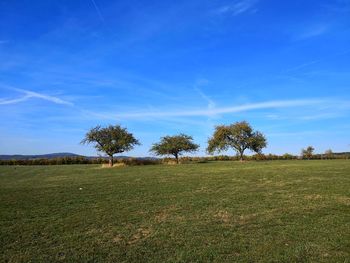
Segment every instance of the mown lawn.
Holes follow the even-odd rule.
[[[0,167],[0,262],[234,262],[350,262],[350,161],[306,161],[236,162],[219,162],[173,166],[160,165],[106,169],[91,165],[17,167],[13,166]]]

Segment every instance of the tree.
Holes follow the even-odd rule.
[[[288,153],[286,153],[281,157],[286,160],[291,160],[297,158],[293,155]]]
[[[153,144],[150,150],[152,152],[156,154],[157,155],[172,155],[175,157],[177,165],[179,162],[178,157],[184,152],[194,152],[198,150],[199,146],[198,144],[193,143],[193,138],[190,136],[183,134],[178,134],[180,135],[162,137],[159,143],[157,143]]]
[[[237,153],[239,155],[240,161],[243,161],[244,151],[248,149],[252,151],[257,153],[261,153],[261,150],[267,146],[267,142],[265,137],[262,133],[258,131],[254,131],[248,122],[244,121],[240,122],[237,122],[233,124],[225,126],[226,125],[216,126],[215,131],[212,137],[208,141],[207,153],[212,154],[216,151],[220,152],[228,150],[229,148],[233,148]]]
[[[85,136],[81,143],[84,144],[88,144],[92,143],[97,150],[104,153],[109,156],[109,166],[113,166],[113,154],[121,153],[132,150],[135,145],[140,145],[139,141],[134,138],[133,134],[129,133],[126,128],[123,128],[119,125],[110,125],[106,127],[97,126],[91,129]]]
[[[314,147],[310,146],[309,145],[306,149],[302,149],[301,154],[303,159],[305,158],[309,160],[312,158],[314,150],[315,150]]]
[[[333,157],[333,151],[330,149],[329,149],[325,151],[325,154],[324,154],[327,159],[332,159]]]

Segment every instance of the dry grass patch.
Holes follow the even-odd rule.
[[[125,167],[126,165],[126,164],[121,162],[119,163],[120,162],[113,164],[113,167],[109,166],[109,164],[102,164],[102,166],[100,167],[105,168],[116,168]]]
[[[232,215],[228,212],[224,210],[221,210],[219,211],[213,216],[217,219],[221,221],[221,222],[226,224],[230,222],[231,220]]]
[[[127,244],[131,245],[142,241],[148,238],[152,234],[152,230],[149,228],[140,228],[136,230],[136,234],[135,232],[127,242]]]
[[[118,234],[119,235],[114,236],[113,238],[113,242],[117,244],[123,243],[121,242],[124,240],[123,236]]]
[[[165,222],[170,217],[172,217],[172,213],[177,210],[177,207],[174,205],[173,205],[166,208],[165,208],[157,213],[155,217],[155,221],[159,223]]]
[[[312,194],[310,195],[305,195],[304,198],[308,200],[319,200],[324,198],[320,195],[318,194]]]
[[[341,196],[337,198],[337,201],[340,203],[350,206],[350,197],[342,196]]]
[[[253,213],[251,214],[240,215],[237,219],[236,217],[235,222],[240,225],[245,225],[249,223],[255,219],[256,219],[258,215],[257,213]]]

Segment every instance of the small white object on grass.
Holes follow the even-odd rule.
[[[84,188],[79,188],[79,190],[82,190]]]

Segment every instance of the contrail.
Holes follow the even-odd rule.
[[[13,99],[0,98],[0,105],[4,105],[15,104],[34,98],[40,99],[55,103],[55,104],[59,104],[71,106],[74,106],[74,104],[70,102],[57,97],[44,94],[27,90],[9,87],[8,86],[4,86],[5,88],[19,92],[23,93],[25,94],[21,97]]]
[[[105,22],[105,20],[96,3],[95,0],[91,0],[92,3],[99,17],[102,22]]]
[[[350,53],[350,49],[337,53],[324,57],[322,57],[319,59],[311,61],[308,62],[292,68],[283,71],[286,72],[290,72],[298,70],[311,65],[316,64],[320,62],[340,56],[345,55],[349,53]]]

